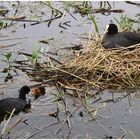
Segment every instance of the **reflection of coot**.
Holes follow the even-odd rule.
[[[7,115],[9,116],[10,114],[13,110],[15,108],[14,114],[18,114],[20,111],[24,111],[24,108],[25,110],[27,104],[26,99],[26,93],[27,95],[30,91],[30,88],[28,86],[24,86],[20,89],[19,93],[19,97],[17,98],[7,98],[0,100],[0,122],[4,120],[4,116]]]

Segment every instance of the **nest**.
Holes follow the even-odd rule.
[[[88,51],[82,55],[74,59],[72,63],[71,62],[71,67],[77,67],[77,71],[81,71],[82,69],[86,70],[80,74],[82,75],[77,75],[79,76],[83,75],[84,77],[83,78],[88,80],[93,83],[94,83],[95,87],[99,88],[118,89],[138,88],[139,88],[140,84],[140,47],[139,43],[138,45],[131,46],[127,49],[125,48],[121,48],[117,50],[108,49],[108,50],[98,46],[92,44],[90,47],[89,51]]]
[[[59,66],[54,66],[51,62],[51,65],[41,64],[38,66],[36,70],[28,71],[26,71],[29,76],[36,81],[41,80],[41,82],[48,83],[58,84],[64,87],[75,89],[79,89],[87,87],[93,87],[96,89],[120,89],[139,88],[140,84],[140,45],[138,44],[134,46],[129,47],[132,48],[136,48],[132,50],[131,50],[124,48],[122,48],[118,50],[109,50],[102,48],[100,42],[92,41],[88,47],[84,50],[82,52],[80,55],[75,56],[75,58],[67,63],[67,64]]]

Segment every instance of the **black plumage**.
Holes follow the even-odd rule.
[[[118,32],[118,29],[116,25],[112,23],[108,25],[107,24],[107,29],[105,33],[102,38],[102,44],[104,48],[115,48],[124,47],[128,47],[132,45],[134,45],[140,43],[140,34],[135,32]]]
[[[17,98],[7,98],[0,100],[0,122],[3,121],[3,120],[6,114],[8,117],[15,107],[14,115],[15,113],[15,115],[22,111],[24,111],[24,110],[28,103],[27,104],[26,97],[26,93],[27,95],[30,91],[30,88],[28,86],[24,86],[20,89],[19,93],[19,97]]]

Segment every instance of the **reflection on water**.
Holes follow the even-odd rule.
[[[104,91],[99,97],[99,101],[96,103],[92,103],[92,108],[97,107],[94,112],[97,113],[95,120],[91,120],[84,107],[81,107],[81,105],[78,101],[74,102],[72,98],[68,97],[67,102],[69,111],[72,112],[76,110],[69,119],[70,119],[70,128],[66,122],[66,115],[64,111],[59,112],[59,119],[47,115],[51,112],[55,112],[57,106],[61,107],[61,102],[57,105],[54,101],[54,93],[58,92],[54,89],[56,88],[47,87],[47,94],[36,101],[33,100],[31,95],[28,98],[32,99],[33,104],[32,108],[30,112],[26,114],[22,113],[19,115],[12,118],[8,126],[9,128],[13,126],[13,129],[9,133],[4,135],[4,138],[76,138],[140,138],[139,129],[140,131],[139,120],[139,111],[140,105],[138,92],[130,94],[129,96],[127,92],[119,93],[114,93],[114,94],[109,91]],[[68,8],[70,12],[66,12],[63,17],[55,20],[51,22],[50,26],[48,28],[48,23],[45,22],[40,24],[33,25],[29,22],[19,22],[3,21],[8,23],[9,27],[1,30],[0,39],[0,46],[7,45],[16,44],[11,47],[6,47],[0,50],[1,53],[6,53],[10,50],[13,54],[14,59],[20,59],[21,56],[17,56],[16,51],[23,51],[31,53],[34,47],[41,47],[48,52],[53,52],[52,57],[59,59],[63,62],[68,60],[73,57],[72,52],[60,48],[70,47],[74,44],[85,44],[86,40],[79,37],[87,37],[89,32],[92,32],[93,26],[90,20],[88,20],[87,16],[81,17],[79,13],[74,13],[74,8],[69,8],[69,6],[62,2],[52,2],[52,5],[64,13],[64,8]],[[47,7],[48,6],[41,2],[0,2],[1,5],[6,7],[10,10],[8,16],[14,15],[23,16],[27,16],[27,19],[36,20],[44,20],[49,19],[52,11],[52,9]],[[19,72],[19,76],[14,73],[13,72],[14,78],[13,84],[12,82],[4,83],[4,79],[6,74],[0,72],[0,82],[1,84],[0,93],[4,93],[4,95],[0,95],[1,98],[7,97],[12,96],[10,97],[16,96],[17,91],[21,86],[26,84],[29,85],[35,84],[23,73]],[[110,2],[110,5],[114,8],[123,9],[125,14],[130,18],[135,19],[135,14],[139,12],[139,8],[138,6],[126,4],[125,2]],[[97,21],[101,34],[102,34],[106,25],[112,20],[115,22],[114,17],[118,19],[120,18],[120,14],[116,13],[112,13],[108,16],[99,13],[94,15]],[[68,21],[69,26],[64,25],[67,29],[59,27],[59,23],[60,24]],[[99,2],[92,2],[93,8],[99,8]],[[0,71],[2,71],[4,67],[7,67],[7,64],[1,61],[1,66]],[[47,44],[40,43],[40,40],[49,40]],[[15,122],[19,119],[22,120],[14,126]],[[4,125],[4,121],[0,126],[2,131]],[[82,110],[83,116],[78,115]],[[4,59],[2,55],[0,55],[0,59]],[[19,10],[16,12],[17,8]],[[57,55],[53,54],[57,53]],[[98,109],[98,105],[100,106]]]

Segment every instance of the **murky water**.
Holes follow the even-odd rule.
[[[139,112],[140,104],[139,95],[139,91],[131,94],[132,97],[128,96],[114,103],[112,102],[100,102],[92,104],[93,108],[99,105],[101,107],[96,110],[97,112],[96,119],[92,121],[87,113],[84,108],[80,108],[80,104],[77,100],[75,107],[74,102],[70,97],[67,98],[68,108],[69,111],[72,112],[77,109],[70,118],[70,128],[68,128],[67,123],[63,123],[66,119],[66,114],[62,112],[58,115],[60,120],[56,119],[58,118],[50,117],[48,114],[56,111],[57,102],[53,102],[54,98],[54,93],[57,93],[56,89],[48,86],[46,95],[42,97],[35,101],[33,100],[31,94],[29,97],[32,101],[33,105],[32,106],[31,112],[25,114],[21,112],[19,115],[12,118],[8,126],[10,128],[17,120],[22,118],[22,120],[11,130],[9,134],[6,133],[4,136],[6,138],[10,137],[11,138],[112,138],[140,138],[140,132],[139,134],[140,127],[138,122],[140,121]],[[5,53],[9,51],[13,51],[13,57],[17,59],[21,57],[16,55],[15,51],[20,51],[31,52],[36,47],[43,47],[45,51],[50,52],[57,53],[57,55],[51,55],[56,58],[63,62],[68,60],[73,56],[71,51],[60,49],[66,47],[70,47],[74,44],[78,44],[88,41],[79,37],[87,37],[88,33],[94,30],[91,21],[88,20],[86,16],[82,17],[77,13],[73,13],[74,8],[70,8],[71,12],[75,19],[71,15],[66,12],[66,16],[63,18],[54,20],[48,28],[48,23],[44,23],[33,25],[29,22],[13,22],[14,24],[5,29],[2,29],[0,33],[0,45],[5,45],[18,44],[11,47],[7,47],[0,50],[1,53]],[[50,18],[51,10],[44,3],[36,2],[20,2],[17,14],[19,16],[27,16],[27,19],[36,20],[41,20]],[[25,74],[20,72],[19,75],[14,76],[14,82],[4,83],[4,79],[6,74],[0,73],[0,81],[1,85],[0,89],[0,93],[4,93],[0,98],[9,97],[16,97],[18,89],[23,85],[32,85],[34,84]],[[124,2],[109,2],[113,7],[117,9],[122,9],[125,11],[124,14],[133,19],[135,19],[135,15],[140,12],[139,7],[134,5],[127,4]],[[104,28],[111,20],[115,22],[114,17],[118,19],[120,18],[120,14],[116,13],[112,13],[108,16],[103,15],[99,13],[95,15],[101,34],[104,32]],[[17,2],[0,2],[1,6],[6,6],[10,11],[7,16],[13,15],[18,4]],[[100,97],[102,98],[101,101],[112,100],[112,91],[104,91]],[[53,2],[54,7],[62,10],[67,7],[61,2]],[[60,22],[70,21],[69,26],[63,26],[68,29],[65,29],[59,26]],[[113,98],[117,99],[127,94],[127,92],[121,93],[115,93]],[[0,72],[8,65],[2,61],[1,61]],[[99,2],[92,2],[93,8],[99,8]],[[43,44],[38,41],[46,39],[45,40],[50,39],[48,44]],[[4,122],[0,125],[1,131],[4,126]],[[78,114],[82,111],[83,113],[83,118]],[[4,59],[3,55],[0,55],[0,59]],[[23,24],[26,24],[26,28],[24,28]],[[27,119],[26,124],[23,122]],[[137,23],[134,27],[138,27]],[[9,23],[12,21],[5,21]]]

